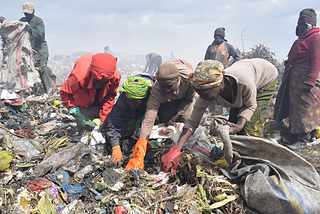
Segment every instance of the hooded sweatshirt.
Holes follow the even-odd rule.
[[[61,99],[64,104],[68,110],[70,110],[78,106],[81,110],[82,109],[89,107],[93,102],[95,98],[96,89],[93,83],[93,77],[101,81],[110,80],[105,86],[101,87],[100,92],[98,96],[99,103],[101,107],[99,114],[99,119],[104,122],[107,120],[113,106],[115,102],[115,98],[117,94],[117,90],[120,82],[121,77],[120,73],[116,68],[116,63],[117,59],[106,53],[101,54],[94,54],[96,55],[88,54],[83,56],[79,58],[75,64],[73,69],[70,74],[68,78],[60,89],[60,93]]]

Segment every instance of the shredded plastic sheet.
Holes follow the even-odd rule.
[[[210,153],[212,149],[212,148],[216,146],[215,144],[211,142],[207,135],[206,135],[204,127],[200,126],[194,131],[194,132],[188,140],[184,146],[184,150],[190,153],[196,154],[206,159],[209,159]],[[178,130],[171,135],[170,138],[174,143],[175,144],[178,140],[182,131],[184,125],[182,122],[179,126]]]
[[[39,76],[39,73],[35,67],[34,63],[33,52],[30,41],[28,32],[24,30],[27,23],[19,21],[10,22],[6,20],[0,24],[0,34],[3,41],[3,57],[0,70],[1,79],[0,83],[7,83],[7,86],[12,87],[14,91],[18,91],[32,87],[36,83],[41,83],[41,80]]]
[[[180,123],[176,124],[176,126],[172,126],[172,125],[166,127],[165,124],[166,123],[160,123],[162,124],[154,125],[150,135],[149,138],[150,139],[168,139],[175,133],[179,132],[180,128],[182,130]],[[183,125],[182,126],[183,128]]]

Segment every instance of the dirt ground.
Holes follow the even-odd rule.
[[[273,138],[278,138],[279,140],[280,136],[281,136],[285,138],[289,136],[288,124],[286,120],[280,123],[271,119],[268,119],[265,125],[265,129],[264,138],[270,139]],[[300,149],[295,151],[296,153],[312,164],[319,174],[320,174],[320,144],[316,145],[309,145],[305,146]]]

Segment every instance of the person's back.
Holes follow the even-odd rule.
[[[108,46],[107,45],[104,49],[104,53],[106,53],[111,54],[114,58],[115,56],[114,52],[110,50]]]
[[[144,70],[145,73],[150,73],[148,74],[154,75],[155,73],[162,63],[162,58],[159,54],[155,53],[150,53],[146,55],[146,60],[147,60],[145,69]]]

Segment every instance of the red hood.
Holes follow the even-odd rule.
[[[112,56],[112,55],[105,53],[99,53],[101,54],[97,54],[93,55],[91,63],[91,69],[90,69],[94,76],[97,80],[102,81],[110,80],[113,76],[115,72],[116,66],[117,58]]]

